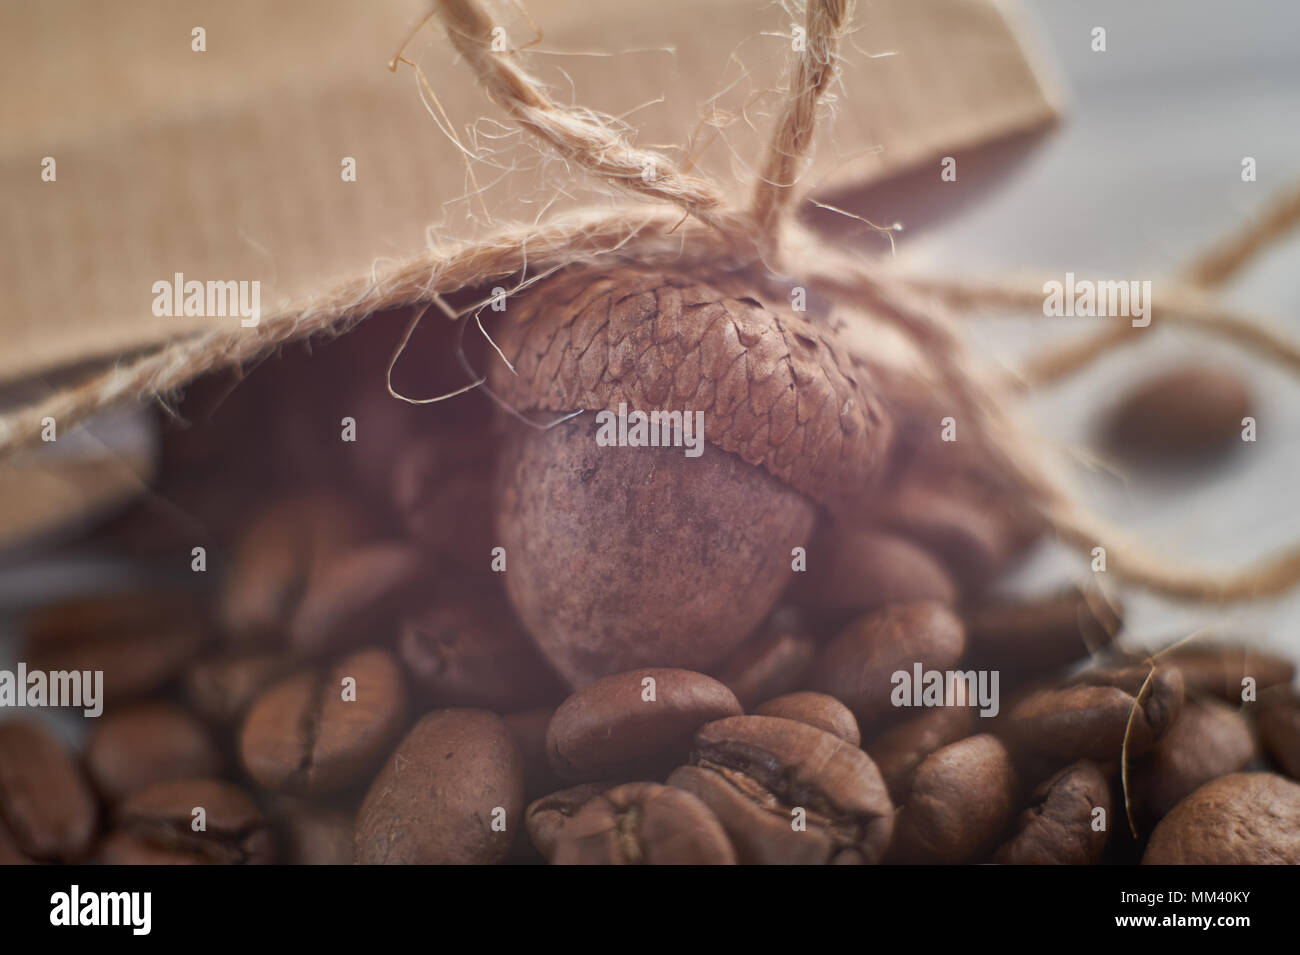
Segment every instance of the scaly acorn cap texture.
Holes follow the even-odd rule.
[[[617,411],[620,402],[630,411],[703,411],[705,440],[778,477],[833,512],[862,494],[883,469],[893,429],[882,403],[831,330],[785,308],[766,307],[751,295],[720,290],[729,280],[707,281],[672,271],[622,266],[609,269],[575,268],[540,283],[521,298],[508,301],[505,320],[491,330],[492,337],[517,372],[496,361],[488,375],[492,390],[516,411]]]

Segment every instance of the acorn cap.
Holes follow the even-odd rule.
[[[784,307],[777,311],[749,295],[720,290],[726,279],[711,283],[668,270],[620,267],[568,271],[543,283],[523,297],[509,302],[506,319],[491,335],[517,374],[497,361],[489,374],[490,386],[508,405],[520,411],[615,411],[625,402],[627,411],[703,411],[705,440],[767,471],[832,511],[864,491],[883,468],[893,430],[882,403],[830,330]]]

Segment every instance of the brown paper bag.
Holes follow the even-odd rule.
[[[417,32],[404,51],[428,79],[426,91],[411,67],[386,64],[427,10],[420,0],[359,4],[337,0],[238,0],[198,7],[154,0],[111,5],[77,0],[58,4],[9,4],[0,9],[5,142],[0,157],[6,229],[0,279],[8,297],[0,328],[0,450],[39,445],[37,411],[114,366],[222,327],[259,337],[265,328],[241,326],[241,317],[165,315],[170,294],[157,289],[190,281],[258,282],[261,314],[281,311],[423,251],[431,242],[474,238],[510,222],[533,221],[586,203],[609,204],[609,195],[537,148],[484,96],[434,21]],[[492,5],[513,53],[564,102],[577,102],[623,122],[641,146],[657,146],[680,164],[693,163],[745,197],[771,128],[795,27],[779,6],[746,0],[662,0],[653,4],[528,0],[526,17],[513,3]],[[880,0],[858,5],[854,31],[842,45],[843,69],[803,182],[817,192],[841,195],[934,161],[947,154],[1052,124],[1055,102],[1002,4],[989,0]],[[87,505],[119,499],[149,474],[145,457],[123,472],[121,457],[90,442],[80,455],[23,454],[0,463],[0,498],[26,503],[0,511],[0,543],[29,534]],[[124,395],[95,389],[76,413],[150,394],[148,387]],[[480,156],[470,174],[464,151]],[[78,422],[60,420],[61,437]]]

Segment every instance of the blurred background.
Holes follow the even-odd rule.
[[[1300,66],[1288,40],[1300,25],[1300,9],[1259,0],[1228,4],[1206,0],[1131,3],[1040,0],[1025,6],[1045,59],[1065,78],[1065,123],[978,200],[921,234],[903,238],[900,255],[919,268],[953,271],[976,278],[1011,272],[1115,276],[1155,281],[1179,271],[1194,256],[1262,210],[1300,177]],[[1300,510],[1295,503],[1295,476],[1300,467],[1300,381],[1283,371],[1216,339],[1156,325],[1137,344],[1114,353],[1077,377],[1031,398],[1032,419],[1045,439],[1067,446],[1092,448],[1099,421],[1132,383],[1188,359],[1237,371],[1254,392],[1261,436],[1223,461],[1173,473],[1076,473],[1092,507],[1173,557],[1200,566],[1237,567],[1290,547],[1300,536]],[[1133,591],[1126,594],[1128,636],[1154,648],[1205,626],[1221,630],[1226,638],[1255,640],[1300,660],[1300,594],[1255,606],[1189,608]],[[1300,334],[1300,233],[1273,246],[1222,291],[1223,301],[1276,323],[1293,338]],[[1015,357],[1058,343],[1064,335],[1093,332],[1087,319],[1044,319],[1041,315],[979,322],[978,337],[995,354]],[[1081,563],[1049,552],[1017,578],[1021,586],[1048,586],[1057,573]],[[1257,159],[1258,181],[1242,182],[1241,162],[1246,155]],[[1091,30],[1106,27],[1108,51],[1091,52]]]

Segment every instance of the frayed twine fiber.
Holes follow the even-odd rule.
[[[499,232],[484,241],[451,243],[310,300],[283,307],[264,320],[255,333],[228,331],[191,338],[98,376],[77,388],[0,418],[0,451],[35,443],[43,416],[74,424],[102,408],[131,399],[170,394],[205,372],[243,366],[281,345],[315,334],[339,334],[375,311],[427,301],[466,287],[614,255],[645,264],[724,268],[781,264],[788,271],[838,298],[866,304],[921,347],[970,418],[969,430],[1003,472],[1011,496],[1037,510],[1063,541],[1084,552],[1103,545],[1116,575],[1161,593],[1196,600],[1253,599],[1280,593],[1300,582],[1300,548],[1231,574],[1196,571],[1148,551],[1118,534],[1077,504],[1049,469],[1030,431],[1013,418],[1009,383],[989,375],[968,348],[946,306],[989,304],[1041,308],[1042,292],[1015,285],[976,286],[961,282],[906,280],[884,267],[848,256],[800,228],[793,243],[783,243],[801,165],[812,143],[817,107],[835,75],[837,45],[850,13],[847,0],[807,0],[805,46],[795,63],[784,109],[762,165],[749,210],[729,210],[712,182],[683,174],[658,152],[639,149],[588,111],[559,107],[526,72],[490,47],[494,25],[477,0],[431,0],[455,47],[474,70],[486,93],[557,154],[625,192],[673,207],[635,206],[588,212]],[[1300,219],[1300,190],[1277,211],[1197,261],[1187,281],[1189,289],[1219,283]],[[1164,315],[1233,339],[1297,366],[1298,345],[1213,305],[1198,291],[1164,304]],[[1056,359],[1040,382],[1065,375],[1128,337],[1128,332],[1103,335],[1103,343]]]
[[[1205,293],[1224,284],[1271,244],[1300,224],[1300,182],[1276,195],[1259,218],[1248,222],[1203,252],[1183,272],[1182,276],[1169,282],[1161,281],[1159,300],[1152,305],[1153,317],[1219,336],[1300,374],[1300,343],[1294,342],[1270,323],[1232,311]],[[902,284],[941,300],[955,309],[985,308],[1038,311],[1043,303],[1043,282],[1030,279],[985,282],[924,277],[905,277]],[[1098,334],[1037,355],[1014,377],[1020,387],[1048,384],[1073,374],[1113,349],[1137,340],[1135,327],[1123,323]]]

